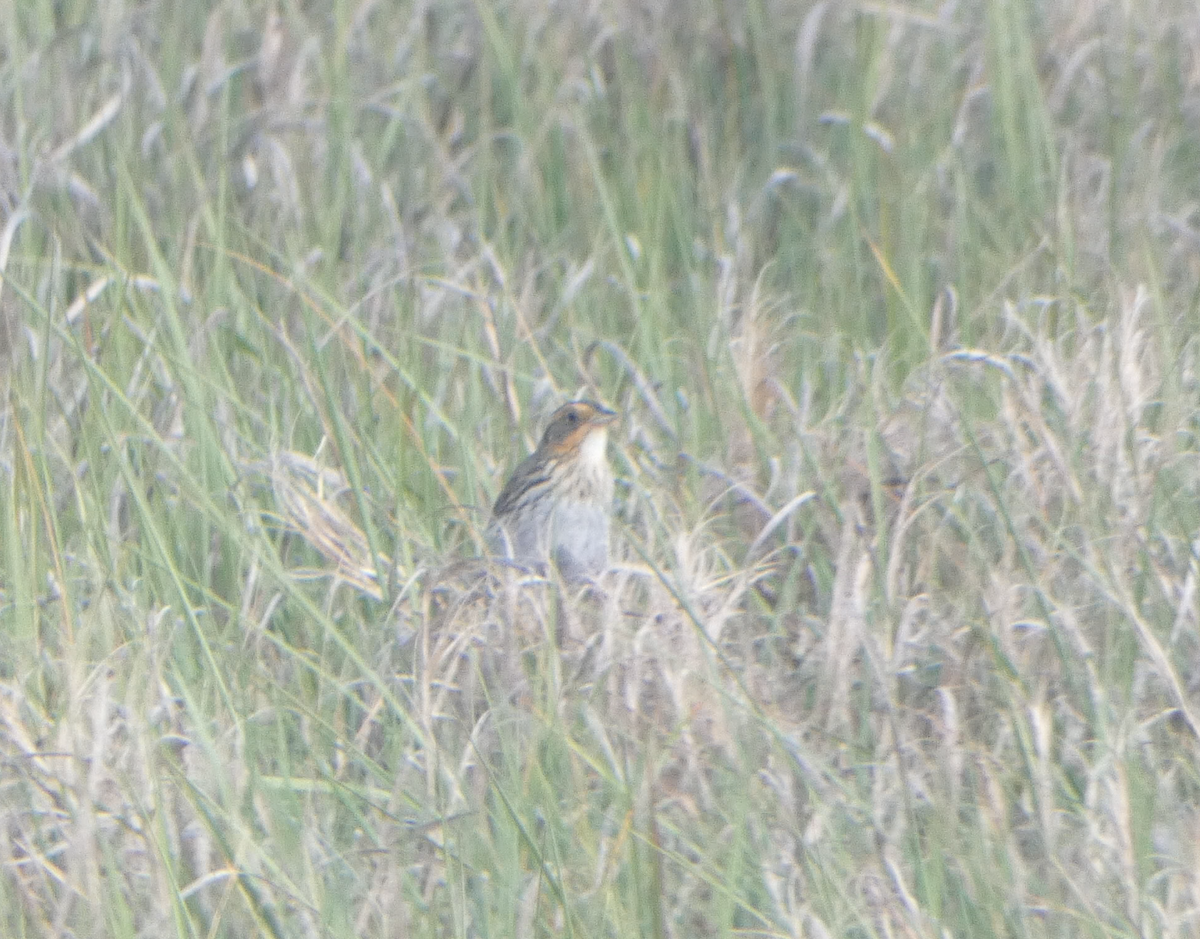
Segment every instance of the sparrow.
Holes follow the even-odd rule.
[[[608,563],[609,528],[614,479],[606,456],[608,428],[618,414],[595,402],[581,400],[565,404],[554,412],[535,451],[517,466],[495,502],[488,538],[495,553],[532,569],[543,569],[552,561],[567,582],[591,580],[604,571]]]

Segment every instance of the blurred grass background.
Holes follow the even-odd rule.
[[[1197,327],[1200,298],[1200,18],[1190,0],[913,3],[393,2],[329,3],[21,0],[0,10],[0,933],[6,936],[1191,936],[1200,928]],[[494,497],[556,403],[584,394],[623,412],[610,454],[618,476],[616,568],[601,591],[578,597],[554,585],[481,587],[469,569]]]

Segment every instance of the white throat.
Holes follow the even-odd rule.
[[[606,468],[607,428],[600,428],[590,432],[583,442],[580,451],[580,458],[582,466],[588,472],[603,472]]]

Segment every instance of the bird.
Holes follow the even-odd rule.
[[[552,561],[566,581],[576,583],[594,579],[608,567],[610,510],[615,484],[606,453],[609,425],[618,418],[616,412],[594,401],[580,400],[564,404],[552,414],[537,448],[516,467],[494,504],[489,536],[493,552],[531,569],[544,570]]]

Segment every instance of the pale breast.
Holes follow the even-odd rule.
[[[555,562],[565,579],[573,581],[596,577],[606,569],[608,562],[609,528],[609,509],[607,505],[566,501],[556,508],[551,524],[551,540]]]

